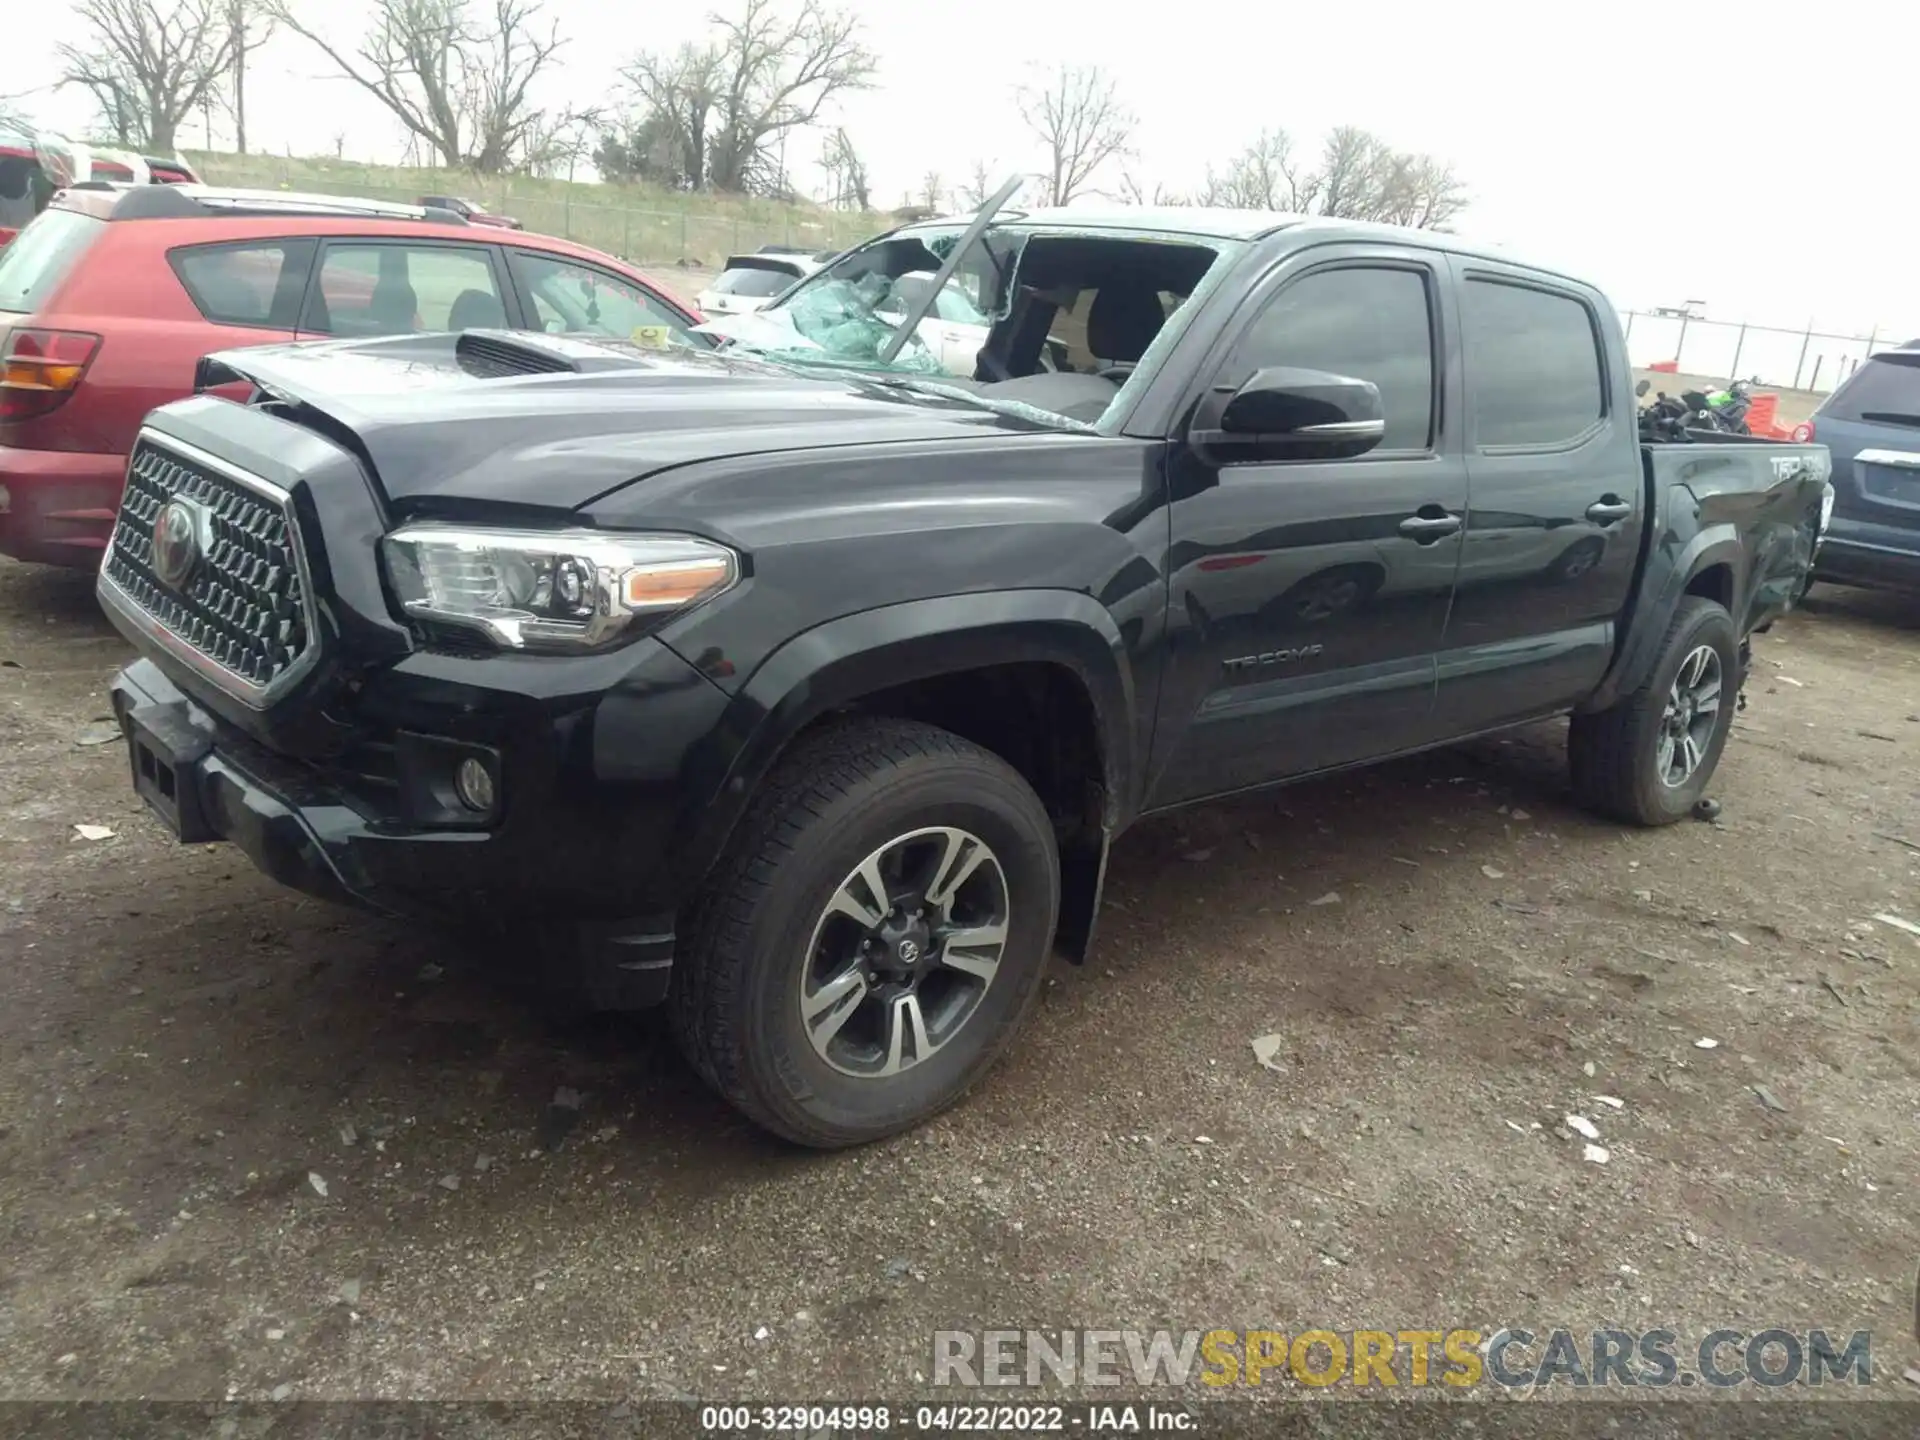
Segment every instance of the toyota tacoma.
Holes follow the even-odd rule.
[[[1010,211],[999,196],[969,219],[912,223],[845,254],[763,310],[751,342],[470,332],[232,350],[202,361],[197,395],[153,411],[136,443],[98,595],[140,655],[112,685],[138,792],[183,842],[231,841],[285,885],[388,913],[440,915],[538,939],[520,952],[609,1008],[664,1003],[692,1065],[755,1122],[798,1143],[835,1148],[903,1130],[953,1101],[984,1073],[1029,1011],[1050,954],[1087,955],[1112,842],[1142,816],[1569,714],[1573,794],[1623,823],[1655,826],[1689,814],[1721,757],[1749,662],[1748,636],[1788,609],[1810,567],[1830,501],[1825,449],[1754,441],[1646,443],[1615,310],[1588,285],[1433,233],[1230,211]],[[918,335],[928,305],[952,284],[989,320],[972,376],[954,376]]]

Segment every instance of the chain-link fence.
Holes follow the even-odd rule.
[[[1848,377],[1867,356],[1900,343],[1907,337],[1876,329],[1865,336],[1720,321],[1710,321],[1684,314],[1622,311],[1631,363],[1640,368],[1671,364],[1682,374],[1727,378],[1756,378],[1765,385],[1828,393]]]
[[[626,207],[602,202],[612,186],[543,185],[544,194],[530,194],[512,184],[422,170],[418,189],[402,190],[392,185],[393,172],[329,163],[319,175],[310,162],[283,162],[271,157],[206,156],[202,172],[208,183],[366,198],[413,204],[429,193],[466,198],[491,212],[519,219],[529,231],[560,236],[644,266],[685,265],[715,270],[732,254],[748,253],[770,243],[836,253],[894,223],[880,216],[749,201],[716,201],[709,197],[689,196],[683,206],[650,191],[645,206]],[[595,195],[595,203],[583,203],[574,197],[579,190]]]

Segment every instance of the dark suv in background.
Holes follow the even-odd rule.
[[[1873,355],[1821,405],[1800,439],[1817,440],[1831,451],[1834,506],[1830,527],[1818,557],[1816,580],[1898,589],[1920,594],[1920,341],[1911,341],[1898,349]]]

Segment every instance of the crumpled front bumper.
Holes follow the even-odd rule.
[[[264,873],[286,885],[323,898],[387,910],[365,885],[351,883],[344,871],[355,835],[366,830],[364,821],[346,805],[304,807],[286,792],[298,793],[298,779],[282,761],[229,735],[217,737],[214,721],[184,696],[150,661],[139,660],[121,671],[110,686],[114,713],[127,740],[134,788],[184,844],[224,840],[237,845]]]
[[[186,695],[150,660],[141,659],[121,670],[110,685],[114,713],[127,740],[132,782],[157,818],[184,843],[232,842],[268,877],[304,893],[384,914],[479,920],[465,905],[478,891],[526,908],[529,963],[605,1009],[638,1009],[664,1000],[674,954],[674,913],[669,909],[618,919],[567,914],[539,891],[540,877],[526,875],[520,852],[491,831],[409,828],[368,812],[346,790],[317,770],[274,753],[212,716]],[[509,873],[527,882],[518,893],[502,882]]]

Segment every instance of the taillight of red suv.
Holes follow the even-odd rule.
[[[11,331],[0,359],[0,423],[23,421],[45,415],[63,404],[78,386],[102,342],[98,334],[27,328]]]
[[[1791,434],[1792,442],[1801,444],[1812,443],[1815,437],[1815,427],[1812,420],[1801,422],[1793,427]]]

